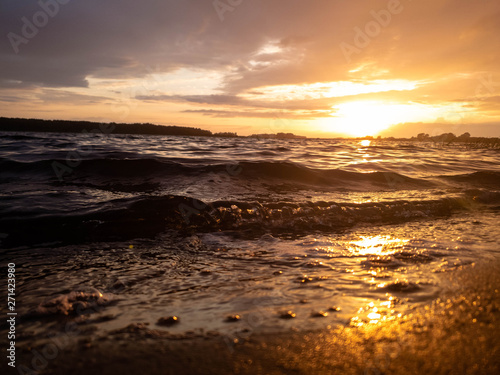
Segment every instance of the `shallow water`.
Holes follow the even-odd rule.
[[[375,322],[396,317],[415,306],[433,300],[442,290],[440,274],[499,258],[500,156],[498,150],[467,150],[428,144],[323,140],[273,140],[22,133],[0,133],[0,233],[2,262],[16,262],[18,311],[21,316],[23,341],[42,340],[68,321],[76,321],[99,335],[135,323],[147,323],[159,329],[181,334],[187,331],[216,331],[238,336],[249,333],[318,328],[341,323]],[[179,316],[179,323],[168,326],[156,326],[159,317]],[[239,314],[240,320],[228,322],[226,317]]]

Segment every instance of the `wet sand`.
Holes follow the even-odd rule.
[[[19,373],[66,374],[315,374],[500,374],[500,264],[494,264],[470,266],[458,271],[442,274],[448,286],[445,292],[430,304],[418,306],[407,314],[384,321],[363,321],[354,319],[348,324],[319,331],[293,331],[276,334],[241,334],[240,339],[228,338],[216,332],[191,332],[177,335],[142,324],[136,324],[114,331],[106,337],[93,337],[91,332],[81,338],[78,343],[54,354],[47,360],[34,357],[34,353],[43,353],[44,347],[26,348],[19,353],[18,364],[27,366],[18,369]],[[40,371],[34,372],[34,365]]]

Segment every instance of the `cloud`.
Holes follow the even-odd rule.
[[[159,106],[162,102],[181,105],[179,112],[192,105],[188,111],[208,116],[241,117],[271,116],[277,111],[297,111],[296,118],[324,117],[337,103],[348,100],[384,100],[435,105],[465,98],[465,105],[475,97],[481,74],[492,74],[495,80],[500,80],[500,2],[493,0],[477,2],[449,0],[377,0],[373,1],[319,0],[308,2],[297,0],[263,0],[243,1],[220,17],[212,1],[180,0],[92,0],[80,1],[44,0],[28,2],[6,0],[1,3],[0,22],[0,88],[7,100],[24,99],[27,89],[40,94],[40,89],[63,90],[59,92],[45,91],[38,97],[44,101],[63,104],[98,103],[116,99],[116,89],[103,84],[97,89],[93,82],[117,81],[130,82],[149,77],[152,73],[164,75],[188,71],[204,72],[219,76],[218,86],[201,95],[189,95],[161,85],[134,98],[141,103]],[[375,80],[404,80],[423,83],[413,90],[372,93],[333,98],[291,100],[259,99],[259,89],[280,85],[304,85],[325,82],[369,82]],[[26,26],[41,21],[40,12],[49,14],[43,27]],[[480,99],[477,109],[492,111],[485,99]],[[356,51],[347,56],[341,45],[350,45]],[[11,41],[14,34],[25,40],[16,45]],[[391,4],[397,4],[399,12],[388,13]],[[486,95],[494,97],[500,90],[497,86]],[[46,9],[47,4],[52,4],[53,16]],[[256,93],[249,100],[248,93]]]
[[[61,103],[86,105],[100,103],[104,102],[109,101],[109,98],[103,96],[87,95],[82,94],[73,92],[66,90],[43,89],[36,95],[37,99],[44,103],[59,104]]]
[[[0,101],[3,102],[15,103],[19,101],[21,99],[19,96],[9,95],[0,95]]]
[[[339,80],[347,77],[349,64],[339,47],[341,42],[354,43],[355,27],[363,29],[373,18],[372,12],[383,12],[389,1],[314,1],[309,3],[293,0],[286,2],[274,0],[243,2],[221,22],[211,2],[169,0],[165,1],[146,0],[138,2],[132,0],[110,1],[87,0],[83,1],[70,1],[59,9],[27,44],[21,44],[17,55],[6,37],[2,38],[0,61],[2,67],[0,78],[34,83],[45,86],[86,87],[89,74],[98,77],[139,77],[147,74],[146,67],[159,64],[165,73],[186,66],[212,70],[227,69],[224,89],[233,93],[261,85],[294,84]],[[499,55],[500,27],[497,23],[500,6],[495,1],[483,1],[480,5],[457,1],[417,2],[401,0],[402,13],[391,16],[391,20],[360,53],[352,56],[352,65],[376,60],[369,75],[385,69],[392,75],[420,78],[452,71],[474,69],[495,70]],[[1,36],[13,32],[22,36],[23,18],[33,22],[33,15],[42,10],[37,1],[21,6],[10,0],[1,15]],[[276,49],[273,53],[258,53],[268,43],[275,43]]]
[[[292,100],[266,100],[248,100],[242,97],[234,95],[148,95],[140,95],[135,98],[144,101],[176,102],[180,103],[183,102],[187,103],[220,106],[233,106],[257,109],[269,109],[288,110],[290,111],[295,110],[300,111],[304,110],[317,111],[331,111],[331,106],[336,102],[331,99]]]
[[[199,113],[205,116],[220,118],[254,118],[289,119],[312,119],[324,117],[330,117],[329,113],[318,111],[304,111],[300,112],[286,111],[276,111],[272,112],[268,111],[234,111],[224,110],[202,109],[196,110],[184,110],[185,113]]]
[[[202,34],[206,14],[212,14],[211,3],[205,2],[195,3],[191,2],[167,1],[160,2],[151,0],[139,2],[129,0],[104,2],[95,0],[71,1],[65,5],[60,5],[59,12],[26,43],[19,45],[19,53],[15,53],[7,38],[2,38],[0,61],[2,68],[0,78],[31,82],[44,86],[81,87],[87,86],[86,77],[92,75],[99,77],[137,77],[146,74],[146,67],[162,61],[163,71],[170,71],[184,65],[208,66],[216,64],[212,59],[203,53],[207,47],[203,47],[195,34]],[[31,2],[31,7],[11,5],[2,14],[2,36],[12,32],[22,37],[23,17],[31,22],[35,14],[41,10],[38,2]]]

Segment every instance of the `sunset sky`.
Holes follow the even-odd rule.
[[[107,0],[49,0],[31,1],[5,0],[0,3],[0,116],[56,119],[127,122],[150,122],[159,124],[192,126],[215,131],[235,131],[240,134],[288,132],[310,136],[352,136],[379,135],[410,136],[422,131],[434,135],[450,131],[458,135],[468,131],[475,136],[500,136],[500,2],[496,0],[386,0],[378,1],[318,0],[314,1],[282,0]]]

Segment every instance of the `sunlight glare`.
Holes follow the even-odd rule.
[[[335,114],[334,122],[336,129],[344,133],[354,136],[372,136],[385,129],[395,124],[413,120],[414,116],[419,114],[417,113],[418,107],[406,104],[388,104],[383,102],[361,101],[343,103],[336,106],[337,110]]]
[[[366,147],[370,146],[371,142],[370,140],[363,140],[359,142],[360,145],[364,147]]]
[[[379,235],[370,237],[368,236],[361,236],[361,240],[351,241],[350,250],[358,255],[387,255],[395,253],[399,248],[410,241],[396,238],[392,238],[391,236],[385,236]]]
[[[462,119],[462,116],[467,116],[470,110],[455,104],[435,106],[424,104],[411,102],[401,103],[394,103],[382,101],[354,101],[341,103],[332,106],[332,117],[319,119],[317,121],[324,131],[356,137],[373,136],[397,124],[436,121],[441,118]]]

